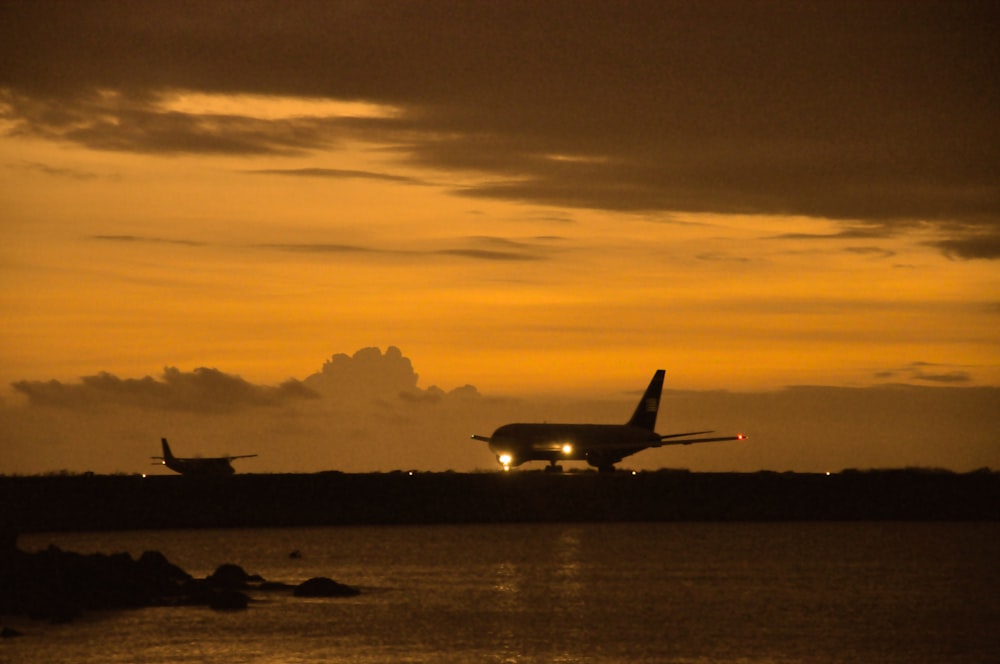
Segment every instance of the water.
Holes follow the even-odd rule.
[[[295,583],[320,574],[363,589],[361,597],[346,599],[298,599],[284,593],[257,593],[248,611],[227,613],[197,606],[89,613],[70,624],[56,625],[4,618],[27,635],[0,642],[0,662],[168,663],[173,662],[672,662],[676,663],[983,662],[1000,660],[1000,524],[897,523],[655,524],[540,524],[179,531],[31,535],[20,538],[21,548],[34,551],[53,543],[67,550],[98,552],[158,550],[193,575],[206,576],[220,563],[233,562],[268,579]]]

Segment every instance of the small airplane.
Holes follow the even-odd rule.
[[[573,424],[517,423],[501,426],[490,437],[473,435],[472,439],[487,442],[505,471],[528,461],[545,460],[550,463],[546,470],[558,472],[563,469],[557,462],[564,460],[585,460],[601,472],[614,472],[614,465],[625,457],[646,449],[664,446],[747,439],[745,435],[704,438],[686,438],[714,432],[702,431],[661,435],[654,432],[665,371],[661,369],[656,371],[630,420],[625,425],[607,424]]]
[[[226,476],[234,474],[234,469],[231,464],[232,460],[243,458],[257,457],[256,454],[204,458],[198,457],[191,458],[177,457],[173,455],[166,438],[161,438],[163,456],[154,456],[150,458],[159,460],[159,463],[153,465],[163,465],[183,475],[200,476]]]

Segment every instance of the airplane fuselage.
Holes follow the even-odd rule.
[[[234,459],[249,458],[257,454],[217,457],[178,457],[173,455],[167,440],[164,437],[161,441],[163,455],[152,457],[161,464],[174,471],[183,475],[194,476],[226,476],[233,475],[235,471],[231,463]]]
[[[655,432],[636,426],[612,424],[515,423],[501,426],[490,437],[489,447],[503,466],[516,466],[526,461],[543,460],[553,463],[563,460],[587,461],[592,466],[603,467],[617,462],[629,455],[660,443],[660,438]]]
[[[183,475],[196,476],[224,476],[233,475],[235,471],[229,459],[225,458],[179,458],[175,458],[163,460],[163,465]]]

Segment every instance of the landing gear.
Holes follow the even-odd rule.
[[[613,464],[606,464],[604,465],[600,465],[598,468],[599,473],[604,474],[615,473],[615,468]]]
[[[563,466],[559,465],[553,460],[551,460],[549,465],[545,467],[545,472],[550,473],[561,473],[563,470]]]

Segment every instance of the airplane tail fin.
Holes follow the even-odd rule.
[[[170,448],[166,438],[161,438],[162,449],[163,453],[163,460],[173,460],[173,455]]]
[[[635,411],[627,425],[641,428],[653,431],[655,428],[665,371],[661,369],[656,371]]]

